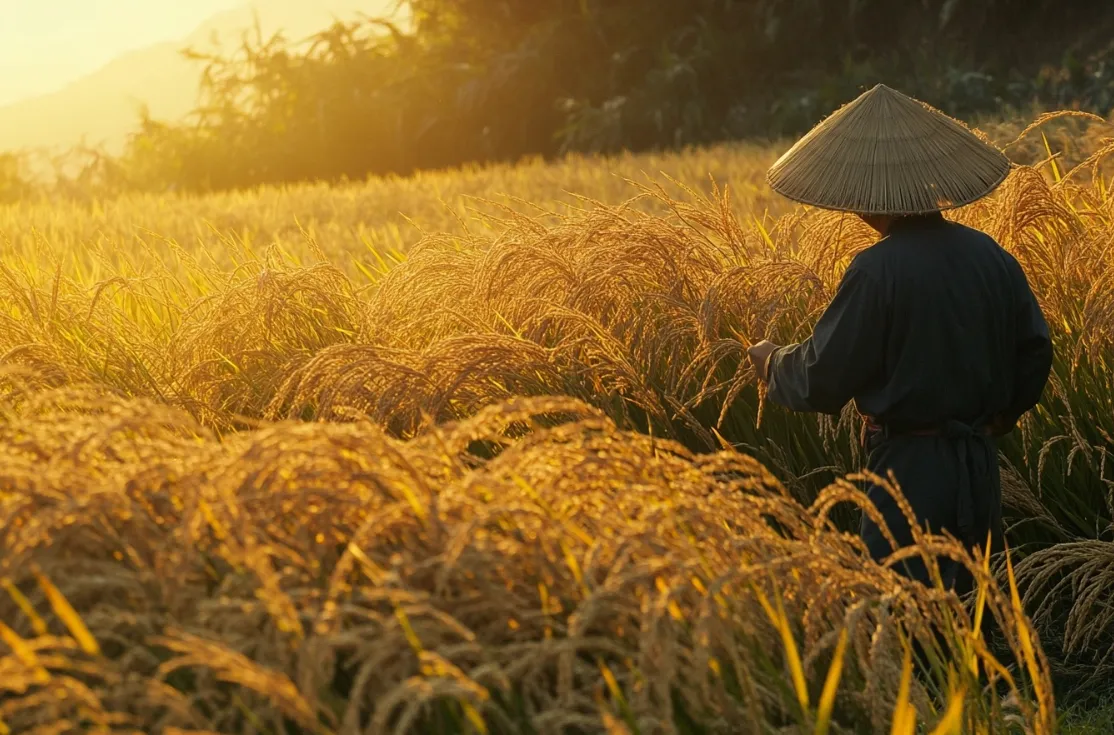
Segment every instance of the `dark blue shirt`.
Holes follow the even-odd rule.
[[[1048,327],[1020,264],[989,235],[935,215],[899,219],[884,238],[856,256],[846,271],[835,296],[806,342],[778,349],[770,359],[769,399],[792,410],[836,414],[852,399],[861,413],[882,422],[927,425],[951,420],[971,423],[997,415],[1010,426],[1039,401],[1053,363]]]

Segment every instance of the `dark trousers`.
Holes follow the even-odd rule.
[[[1002,549],[1001,490],[997,446],[993,439],[985,436],[954,437],[948,436],[892,436],[876,433],[867,437],[868,467],[874,474],[885,478],[892,471],[921,529],[936,534],[949,533],[970,547],[975,546],[985,549],[989,533],[992,554]],[[891,495],[881,487],[871,485],[865,489],[871,501],[881,514],[899,547],[912,546],[913,538],[904,515]],[[966,567],[948,558],[938,558],[943,583],[964,598],[974,589],[974,578]],[[880,562],[894,551],[888,541],[872,520],[864,512],[859,532],[872,557]],[[895,569],[900,573],[929,586],[935,585],[922,558],[914,557]],[[994,632],[995,622],[992,615],[983,613],[983,632],[989,643]],[[961,528],[963,499],[959,493],[968,492],[968,528]],[[927,653],[918,643],[916,652],[923,667],[928,667]],[[945,653],[943,634],[937,630],[937,639]]]

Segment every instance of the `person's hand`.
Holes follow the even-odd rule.
[[[777,350],[780,346],[768,341],[764,340],[748,348],[748,355],[755,367],[759,379],[765,382],[768,380],[768,371],[769,359],[773,352]]]

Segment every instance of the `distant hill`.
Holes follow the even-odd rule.
[[[120,56],[97,71],[58,91],[0,107],[0,151],[21,149],[66,148],[84,141],[92,145],[104,144],[111,150],[118,150],[126,135],[136,127],[140,106],[145,103],[157,119],[179,119],[195,107],[202,64],[184,59],[179,52],[187,46],[210,51],[212,40],[219,40],[225,49],[237,44],[243,31],[253,27],[256,10],[265,35],[280,29],[290,40],[299,40],[327,27],[335,17],[344,20],[354,19],[357,13],[385,16],[394,5],[392,0],[256,0],[231,11],[217,14],[177,42],[154,45]]]

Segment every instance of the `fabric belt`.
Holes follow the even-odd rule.
[[[992,430],[981,420],[968,424],[953,419],[934,425],[904,425],[899,422],[887,422],[879,423],[871,417],[864,417],[863,442],[865,448],[868,434],[879,435],[884,440],[900,436],[934,436],[954,441],[960,473],[957,504],[957,528],[961,540],[971,546],[979,544],[974,532],[974,502],[971,478],[971,441],[992,437]]]

